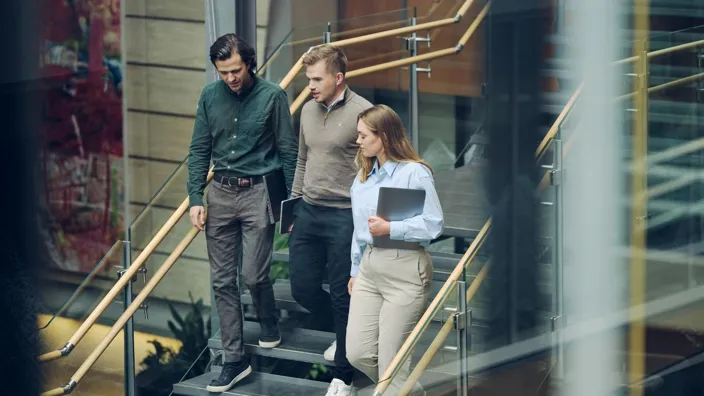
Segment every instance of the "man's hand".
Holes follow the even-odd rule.
[[[352,293],[353,287],[355,281],[355,277],[351,277],[349,281],[348,282],[348,292],[351,296]]]
[[[382,236],[390,234],[390,223],[382,218],[375,216],[370,216],[368,220],[368,224],[370,232],[372,236]]]
[[[196,228],[200,231],[204,231],[205,219],[206,215],[205,212],[205,208],[202,206],[193,206],[190,210],[190,219],[192,226]]]

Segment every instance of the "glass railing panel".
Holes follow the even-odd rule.
[[[137,377],[136,381],[138,392],[169,392],[174,383],[178,382],[198,356],[210,337],[210,273],[204,235],[199,232],[184,251],[174,253],[176,249],[192,228],[187,209],[183,215],[176,220],[174,226],[144,262],[145,273],[140,273],[133,285],[134,295],[148,292],[148,297],[134,315],[134,327],[136,332],[146,334],[149,341],[156,340],[145,347],[142,355],[135,359]],[[146,205],[130,227],[132,261],[137,260],[160,230],[187,197],[186,184],[188,172],[186,160],[170,174],[166,176],[162,186]],[[172,264],[155,286],[147,288],[150,282],[157,282],[155,278],[160,270],[166,271],[167,260],[173,254]],[[203,364],[194,366],[195,370],[201,369],[201,375],[210,356],[206,356]]]
[[[483,71],[482,42],[481,26],[470,38],[467,45],[457,54],[418,63],[416,76],[418,93],[418,152],[439,172],[453,169],[471,162],[485,145],[481,143],[484,115],[484,102],[482,98]],[[420,32],[418,36],[426,36],[431,40],[429,44],[421,42],[417,44],[419,54],[425,54],[449,48],[454,48],[476,17],[483,5],[476,1],[469,9],[462,20],[458,23],[436,28],[429,32]],[[455,13],[462,2],[447,2],[439,12]]]
[[[103,260],[98,265],[94,274],[86,279],[66,302],[56,316],[40,315],[39,320],[46,327],[41,330],[43,353],[60,348],[70,339],[113,285],[115,281],[115,272],[122,264],[124,250],[122,242],[118,242]],[[123,312],[122,300],[124,296],[121,292],[115,300],[109,304],[104,312],[67,357],[42,363],[43,375],[43,388],[47,390],[64,386],[98,345]],[[123,331],[97,361],[93,367],[81,380],[72,394],[83,395],[124,395],[124,352]],[[138,356],[147,346],[146,340],[136,336],[137,341],[135,347]],[[61,283],[53,281],[52,288],[59,288]],[[52,292],[54,299],[61,294]]]
[[[81,321],[86,318],[114,284],[118,270],[122,268],[123,262],[123,241],[117,241],[107,252],[103,258],[85,275],[78,275],[64,272],[52,271],[42,288],[43,292],[43,303],[38,325],[41,331],[51,331],[52,323],[58,318],[69,318],[73,320]],[[64,342],[59,345],[53,345],[56,348],[63,346]]]
[[[654,57],[648,62],[649,74],[648,145],[649,158],[648,173],[648,219],[647,223],[648,243],[648,299],[655,299],[686,290],[699,284],[704,274],[697,264],[702,256],[704,241],[704,227],[698,209],[701,205],[702,190],[699,176],[704,170],[704,155],[700,127],[704,114],[701,90],[704,86],[704,79],[696,77],[704,72],[704,45],[680,50]],[[692,28],[665,34],[652,38],[651,46],[656,51],[704,40],[704,27],[698,26]]]
[[[646,246],[645,256],[644,301],[650,310],[656,311],[664,304],[671,304],[665,312],[649,313],[645,325],[645,343],[643,351],[635,352],[642,355],[646,376],[655,374],[682,361],[689,356],[702,352],[700,334],[703,329],[693,318],[699,314],[694,307],[701,304],[701,298],[694,292],[702,280],[701,263],[704,229],[700,214],[702,190],[700,180],[704,165],[704,147],[701,143],[701,97],[702,79],[696,76],[704,72],[701,55],[704,51],[700,45],[671,51],[667,50],[704,39],[704,29],[699,26],[674,32],[654,32],[649,39],[649,51],[647,85],[649,89],[647,115],[647,190],[645,196],[647,212],[639,224],[645,230]],[[624,138],[624,177],[627,187],[623,200],[624,218],[629,219],[635,198],[629,188],[633,174],[632,134],[633,120],[641,114],[634,109],[633,98],[628,96],[620,105],[625,113]],[[620,73],[623,77],[623,94],[637,91],[634,62],[622,67]],[[633,258],[633,252],[626,247],[623,254],[626,264]],[[625,48],[632,53],[632,46],[639,43],[629,43]],[[626,351],[623,356],[632,358],[632,351]],[[635,231],[629,226],[628,233]],[[634,279],[629,279],[632,287]]]

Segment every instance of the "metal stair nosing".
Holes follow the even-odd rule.
[[[220,393],[219,395],[236,396],[309,396],[323,393],[328,387],[327,383],[266,373],[257,372],[253,372],[233,389],[227,392]],[[209,396],[214,395],[206,390],[206,387],[218,374],[217,370],[210,372],[174,385],[173,388],[174,394],[186,396]]]

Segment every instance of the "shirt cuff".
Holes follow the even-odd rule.
[[[359,267],[359,265],[352,264],[350,274],[351,277],[356,277],[358,273]]]
[[[390,239],[395,240],[404,240],[405,233],[403,221],[391,221],[390,224]]]
[[[190,196],[189,197],[189,207],[199,206],[203,206],[203,195],[201,194],[195,194]]]

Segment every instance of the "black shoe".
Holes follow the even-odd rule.
[[[260,321],[261,330],[259,340],[259,345],[260,347],[269,349],[277,347],[281,342],[281,338],[279,329],[277,321]]]
[[[221,393],[229,390],[235,386],[240,381],[252,373],[251,367],[247,361],[244,360],[239,362],[229,362],[225,363],[219,377],[211,382],[206,388],[207,392]]]

